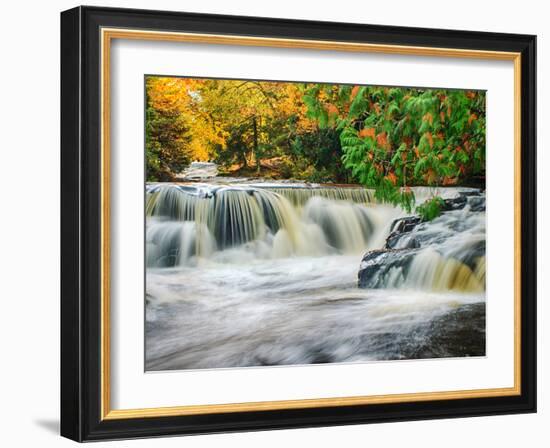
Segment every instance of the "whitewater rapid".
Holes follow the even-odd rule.
[[[427,245],[413,254],[413,270],[404,271],[397,263],[389,269],[383,282],[375,287],[358,288],[358,272],[364,252],[383,247],[394,220],[407,214],[401,209],[375,203],[369,191],[360,189],[265,186],[242,186],[150,184],[147,193],[146,370],[192,369],[371,361],[485,355],[485,293],[483,288],[458,288],[438,287],[434,274],[446,268],[454,276],[466,269],[460,258],[474,242],[485,237],[485,212],[472,212],[468,209],[453,211],[415,230],[416,237]],[[447,198],[456,195],[458,190],[448,189],[442,192]],[[416,197],[434,193],[419,189]]]

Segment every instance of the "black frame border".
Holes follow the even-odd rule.
[[[525,35],[294,20],[81,6],[61,13],[61,435],[77,441],[82,441],[307,427],[536,412],[536,98],[536,36]],[[513,52],[521,53],[521,382],[521,395],[496,397],[331,407],[112,420],[101,420],[101,156],[101,76],[101,27],[313,40],[317,40]]]

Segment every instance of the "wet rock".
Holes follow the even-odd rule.
[[[390,227],[391,231],[382,249],[368,252],[363,257],[358,274],[358,287],[363,288],[381,288],[389,285],[398,286],[407,278],[413,258],[420,253],[422,249],[430,248],[446,259],[451,259],[464,264],[471,270],[475,271],[481,258],[485,256],[485,239],[474,238],[467,243],[462,243],[452,250],[440,248],[445,245],[445,241],[454,235],[448,231],[459,233],[465,231],[465,218],[462,213],[451,215],[450,213],[469,207],[466,216],[472,216],[471,212],[485,212],[485,196],[478,190],[473,189],[459,192],[458,196],[444,200],[443,211],[439,224],[425,221],[419,216],[409,216],[395,219]],[[442,224],[446,231],[438,229]],[[447,218],[442,216],[448,213]]]
[[[412,237],[405,238],[405,234],[410,233],[418,224],[422,222],[421,218],[417,216],[408,217],[396,219],[391,226],[392,231],[386,240],[385,249],[391,249],[418,248],[420,245],[416,238]]]
[[[401,233],[406,232],[410,232],[418,223],[422,222],[422,218],[418,216],[408,216],[410,217],[399,218],[393,221],[391,228],[391,232],[399,232]]]
[[[394,220],[390,228],[391,232],[386,240],[385,249],[413,249],[421,247],[422,243],[416,236],[405,235],[411,232],[419,225],[425,222],[420,216],[409,216]],[[474,189],[470,190],[460,191],[458,197],[446,199],[443,202],[442,213],[464,209],[467,205],[472,212],[485,212],[485,196],[481,194],[479,190]]]
[[[400,354],[408,359],[478,356],[484,356],[486,351],[485,312],[485,303],[476,303],[464,305],[432,320],[425,330],[425,337],[422,343]]]
[[[476,212],[484,212],[486,209],[486,203],[485,196],[470,196],[472,197],[468,197],[468,204],[470,208],[471,211]]]
[[[428,359],[459,357],[484,356],[486,352],[485,313],[485,302],[462,305],[413,327],[409,331],[369,333],[360,339],[365,352],[379,360]]]
[[[386,244],[386,248],[391,249],[411,249],[420,248],[421,244],[419,240],[415,236],[408,234],[397,234],[387,240]]]
[[[464,196],[478,196],[481,194],[481,190],[477,188],[471,188],[469,189],[465,189],[458,191],[459,195]]]
[[[448,199],[444,199],[442,208],[442,212],[457,210],[462,209],[465,207],[468,201],[467,197],[464,195],[460,195],[456,197]]]
[[[473,271],[476,270],[477,262],[481,257],[485,257],[486,251],[486,243],[484,239],[481,239],[477,241],[473,241],[470,245],[465,245],[459,253],[454,253],[451,255],[467,266]]]
[[[467,190],[465,191],[460,191],[458,196],[454,198],[445,199],[444,204],[442,210],[443,212],[448,211],[458,210],[462,209],[468,205],[471,211],[478,212],[485,211],[485,195],[478,190]]]
[[[396,269],[400,269],[401,275],[406,276],[415,255],[418,251],[409,249],[398,249],[396,250],[386,249],[367,251],[361,262],[358,274],[358,287],[363,288],[382,288],[386,286],[387,278],[391,271]]]

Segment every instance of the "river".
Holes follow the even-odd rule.
[[[411,216],[399,208],[377,203],[370,191],[359,187],[335,187],[303,184],[210,182],[206,183],[152,183],[147,185],[146,280],[146,370],[193,369],[454,357],[485,355],[485,210],[470,205],[478,204],[482,194],[468,189],[448,188],[437,191],[445,198],[469,196],[463,207],[445,212],[433,222],[416,224],[411,231],[398,235],[388,250],[386,240],[401,217]],[[421,202],[435,192],[431,188],[415,188],[416,200]],[[363,259],[366,252],[384,249],[380,255]]]

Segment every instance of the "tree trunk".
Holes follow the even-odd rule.
[[[256,165],[257,172],[259,175],[260,171],[260,159],[258,151],[258,136],[257,123],[257,119],[255,115],[253,118],[253,148]]]

